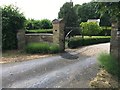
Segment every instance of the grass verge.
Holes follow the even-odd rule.
[[[49,53],[56,53],[60,52],[60,50],[58,46],[58,45],[46,43],[31,43],[27,45],[25,49],[27,53],[35,54],[36,53],[40,53],[44,54]]]
[[[119,66],[120,66],[117,60],[109,54],[105,53],[101,53],[98,58],[99,61],[101,66],[103,66],[103,68],[113,75],[119,78],[120,80],[120,71]]]

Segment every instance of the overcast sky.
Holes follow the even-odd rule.
[[[32,18],[40,20],[41,19],[48,19],[52,20],[58,17],[58,13],[60,9],[65,2],[69,2],[71,0],[0,0],[0,6],[3,5],[7,5],[11,4],[15,5],[20,8],[20,11],[23,12],[26,18]],[[86,2],[90,2],[92,0],[72,0],[75,6],[75,4],[81,4]]]

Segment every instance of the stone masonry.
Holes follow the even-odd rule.
[[[18,49],[24,49],[25,45],[29,43],[34,43],[43,42],[47,42],[57,44],[60,48],[61,51],[64,51],[65,49],[65,44],[64,29],[64,23],[63,19],[54,19],[52,23],[53,23],[53,34],[45,34],[47,33],[43,34],[44,33],[38,34],[34,33],[30,34],[25,34],[25,30],[18,30],[17,36],[18,42]]]
[[[46,34],[40,33],[37,34],[36,32],[36,34],[34,33],[31,34],[25,34],[26,42],[26,44],[31,43],[43,42],[47,42],[52,43],[53,41],[53,34],[49,34],[45,33]]]
[[[64,30],[64,23],[63,19],[55,19],[52,21],[53,25],[53,43],[58,44],[59,48],[60,46],[61,51],[64,51],[65,47],[65,43]]]
[[[18,49],[24,49],[26,41],[25,38],[25,30],[21,30],[23,29],[19,30],[18,31],[17,35],[18,45]]]
[[[110,48],[110,52],[112,56],[113,56],[118,60],[120,60],[120,32],[118,26],[119,26],[117,22],[113,22],[112,25],[111,35],[111,39],[110,43],[111,41]]]

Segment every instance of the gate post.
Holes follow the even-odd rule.
[[[53,25],[53,43],[58,45],[61,51],[64,51],[65,49],[65,42],[64,29],[64,23],[63,19],[55,19],[52,21]]]
[[[18,48],[19,50],[23,50],[25,47],[25,41],[26,43],[25,36],[25,30],[18,30],[17,36],[17,40],[18,44],[17,42]]]
[[[120,30],[119,23],[116,21],[115,20],[112,24],[111,36],[110,47],[110,54],[116,58],[119,62],[120,64]]]

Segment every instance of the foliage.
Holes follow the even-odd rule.
[[[28,19],[26,22],[26,26],[25,26],[27,30],[33,29],[37,29],[41,28],[41,24],[40,20]]]
[[[102,16],[101,14],[100,22],[100,26],[105,26],[103,27],[111,26],[111,24],[110,17],[111,19],[110,14],[109,15],[107,11],[106,14],[105,12]]]
[[[26,50],[27,53],[33,53],[31,54],[38,53],[43,53],[41,54],[50,53],[58,53],[60,50],[58,46],[54,44],[44,43],[31,43],[27,45],[25,50]]]
[[[58,13],[58,17],[61,18],[63,18],[65,22],[65,34],[66,36],[68,32],[72,30],[73,30],[71,34],[72,36],[80,33],[79,26],[78,17],[74,9],[73,4],[72,2],[67,2],[60,8],[60,12]],[[72,28],[71,29],[71,27],[72,27]],[[77,27],[77,28],[76,29],[76,27]]]
[[[105,6],[107,5],[104,5],[108,3],[104,3],[100,4],[100,2],[90,2],[88,3],[83,3],[82,5],[76,4],[78,5],[73,6],[72,3],[66,3],[62,6],[64,7],[61,7],[59,14],[59,18],[65,18],[65,20],[66,21],[68,21],[66,26],[64,27],[68,26],[66,27],[72,27],[75,29],[70,33],[73,34],[72,36],[78,33],[80,33],[80,30],[74,28],[74,27],[80,27],[77,25],[77,24],[83,22],[85,22],[89,19],[98,19],[99,17],[100,21],[100,26],[111,26],[111,16],[113,16],[109,13],[113,10],[109,11],[109,9],[110,9],[113,8],[109,6],[112,5],[113,5],[114,8],[116,6],[112,4]],[[76,25],[77,26],[75,26],[71,23],[72,21],[72,18],[76,18],[74,19],[73,20],[77,21],[76,22]],[[65,36],[71,29],[65,28],[66,31]],[[99,12],[100,8],[102,8],[101,11],[103,12],[105,13],[103,13]],[[117,11],[114,10],[114,12],[117,12],[119,13],[120,9],[119,12],[117,8]],[[104,7],[106,7],[110,7],[108,8],[107,9],[106,11],[106,8],[104,9]],[[118,8],[118,7],[118,3],[116,7]],[[72,10],[73,7],[73,11]],[[64,17],[68,17],[66,18]],[[75,30],[77,31],[74,31]]]
[[[80,6],[79,6],[77,11],[80,22],[85,22],[89,19],[98,19],[100,15],[99,14],[99,13],[95,11],[97,11],[96,4],[95,2],[92,2],[88,3],[84,3]]]
[[[111,28],[105,27],[106,28],[102,28],[102,31],[97,35],[100,36],[111,36]]]
[[[25,17],[24,16],[22,12],[21,14],[19,10],[16,6],[10,5],[8,6],[1,7],[2,9],[2,49],[5,50],[12,49],[16,49],[17,47],[17,36],[16,33],[17,35],[17,30],[24,28]]]
[[[83,22],[87,22],[88,19],[98,19],[99,17],[100,21],[100,26],[110,26],[111,25],[110,16],[108,12],[103,13],[100,17],[100,12],[97,11],[99,10],[97,6],[98,3],[96,2],[91,2],[89,3],[84,3],[81,5],[78,4],[74,6],[75,11],[78,16],[78,19],[79,23]]]
[[[26,33],[53,33],[53,30],[51,29],[39,29],[35,30],[26,30]]]
[[[68,43],[68,47],[71,48],[77,48],[77,47],[89,45],[101,43],[110,42],[110,36],[96,36],[88,37],[86,35],[84,39],[80,37],[74,37],[70,38],[69,42]]]
[[[52,28],[52,24],[50,20],[46,19],[42,19],[44,20],[41,20],[41,29],[51,29]]]
[[[114,75],[115,75],[120,78],[119,62],[118,64],[117,60],[114,59],[116,58],[114,58],[110,55],[106,53],[104,53],[100,54],[100,56],[98,58],[99,61],[102,66],[110,73]]]
[[[78,15],[78,8],[82,5],[79,4],[77,4],[73,7],[77,15]]]
[[[111,36],[111,27],[103,26],[100,28],[102,29],[101,32],[95,35],[92,36]]]
[[[52,22],[51,21],[47,19],[37,20],[32,19],[28,19],[26,23],[26,28],[27,30],[38,29],[50,29],[54,26],[52,26]]]
[[[101,28],[96,22],[82,22],[80,25],[82,30],[82,34],[83,36],[88,35],[89,36],[96,35],[101,32],[102,29]]]
[[[108,12],[109,15],[110,13],[111,18],[114,19],[114,20],[119,18],[120,20],[120,2],[101,2],[97,3],[96,7],[97,6],[99,11],[101,14],[101,15],[107,12]],[[98,0],[96,0],[96,1],[97,1]]]
[[[52,44],[53,45],[49,46],[49,53],[56,53],[60,52],[60,47],[59,49],[58,45]]]

